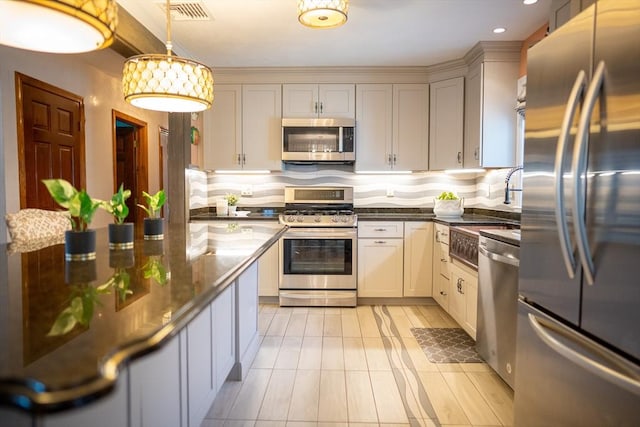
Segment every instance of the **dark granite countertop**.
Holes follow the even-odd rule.
[[[160,346],[179,331],[213,300],[282,235],[286,227],[265,222],[213,221],[199,221],[182,226],[166,227],[164,241],[148,241],[136,239],[134,249],[126,251],[109,251],[106,229],[97,229],[97,260],[64,262],[64,244],[57,244],[31,252],[12,253],[12,245],[0,245],[0,380],[0,404],[14,406],[30,412],[46,412],[83,404],[109,392],[115,384],[120,364],[147,353]],[[128,274],[130,281],[120,280]]]

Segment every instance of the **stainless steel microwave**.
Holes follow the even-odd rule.
[[[323,119],[283,118],[282,123],[282,161],[287,162],[310,163],[328,162],[339,163],[351,163],[355,161],[355,120],[342,118],[338,119]]]

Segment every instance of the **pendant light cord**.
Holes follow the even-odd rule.
[[[166,5],[167,35],[167,40],[166,44],[167,52],[167,56],[171,56],[172,54],[171,30],[171,21],[170,4],[170,0],[166,0]]]

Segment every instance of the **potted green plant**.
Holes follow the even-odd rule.
[[[117,192],[113,195],[111,199],[102,203],[100,206],[114,217],[114,223],[108,225],[109,245],[110,249],[129,249],[133,247],[134,243],[134,224],[130,222],[124,222],[129,213],[129,209],[126,203],[131,194],[130,190],[124,190],[122,183]]]
[[[102,203],[101,200],[91,198],[84,189],[79,191],[70,183],[63,179],[46,179],[42,181],[46,187],[54,201],[69,212],[72,229],[65,232],[65,259],[74,261],[81,260],[91,260],[96,258],[95,247],[96,238],[95,235],[95,230],[88,229],[95,213]]]
[[[231,216],[235,216],[235,213],[237,208],[237,204],[239,200],[239,196],[235,194],[231,193],[227,193],[224,197],[224,198],[227,202],[228,206],[228,215]]]
[[[454,192],[444,191],[438,196],[434,200],[434,212],[437,217],[459,217],[463,214],[464,210],[463,205],[463,200],[456,195]]]
[[[146,202],[146,206],[139,204],[137,205],[147,213],[148,217],[144,219],[144,240],[159,240],[163,239],[163,220],[160,216],[160,210],[166,201],[166,198],[164,190],[159,190],[156,194],[151,195],[146,192],[142,192],[144,198]]]

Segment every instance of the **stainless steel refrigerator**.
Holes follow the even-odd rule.
[[[523,201],[514,407],[516,426],[640,426],[640,0],[600,0],[529,50],[528,58]]]

